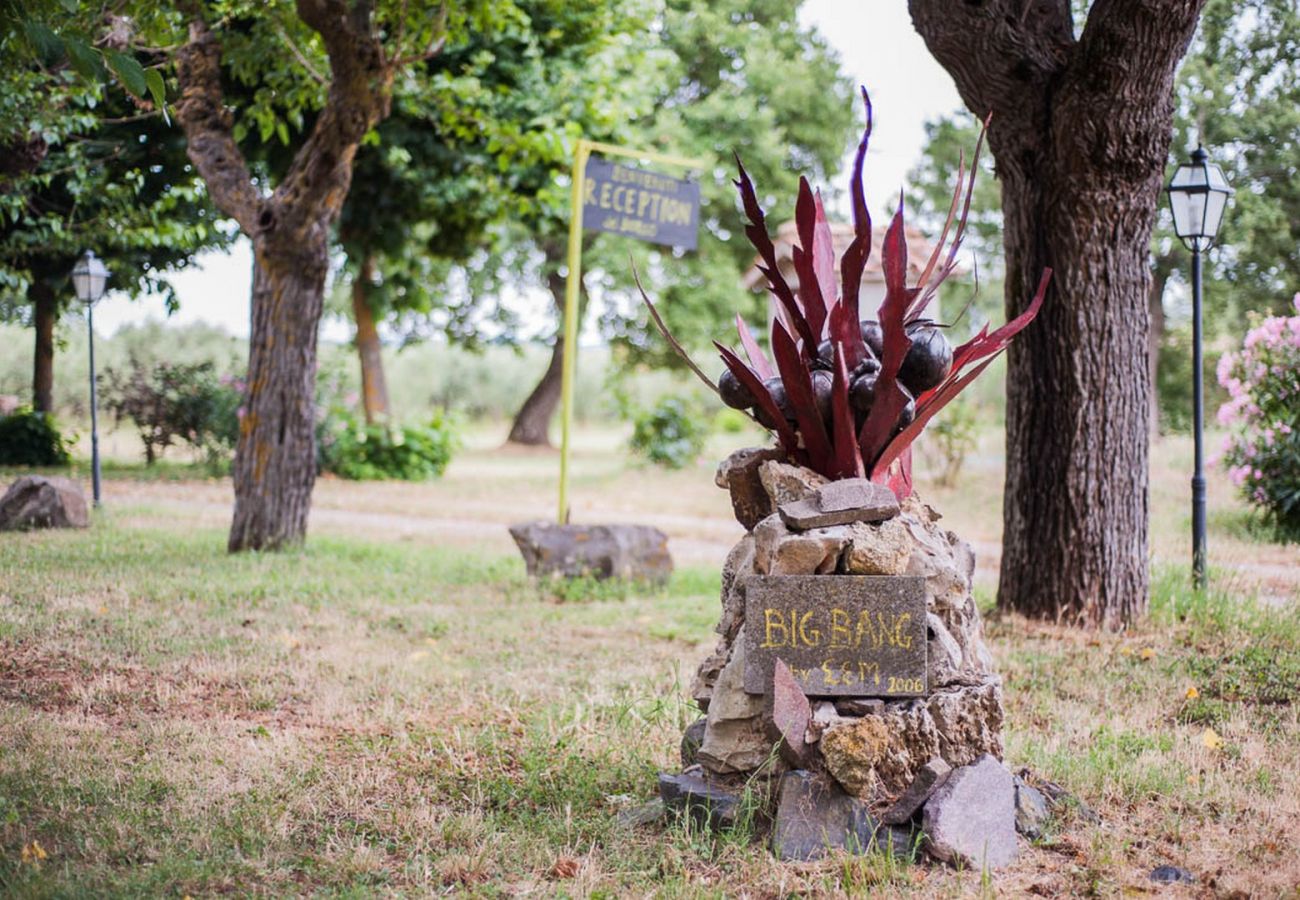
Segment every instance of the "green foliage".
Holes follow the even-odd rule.
[[[1228,440],[1223,457],[1231,480],[1284,538],[1300,541],[1300,293],[1296,296],[1297,315],[1292,317],[1271,317],[1258,322],[1245,337],[1242,350],[1223,356],[1218,367],[1219,382],[1226,388],[1230,399],[1218,410],[1221,424],[1238,424],[1242,430]]]
[[[673,395],[662,399],[653,407],[634,415],[633,430],[629,445],[633,452],[643,456],[653,464],[669,468],[682,468],[693,463],[699,456],[709,435],[708,417],[688,400]]]
[[[213,467],[220,467],[230,459],[238,440],[240,408],[244,391],[242,383],[235,379],[219,377],[212,362],[186,363],[157,362],[151,365],[132,359],[125,371],[110,369],[104,373],[104,402],[118,422],[128,419],[134,424],[144,445],[146,464],[152,464],[171,446],[183,442],[202,452]]]
[[[425,426],[392,426],[385,424],[364,424],[348,414],[327,417],[318,429],[318,456],[321,469],[347,479],[424,481],[440,477],[449,463],[458,440],[448,417],[436,415]]]
[[[66,466],[70,463],[69,442],[60,433],[52,416],[25,407],[21,407],[14,412],[0,418],[0,465],[33,466]]]

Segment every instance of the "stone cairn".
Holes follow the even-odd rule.
[[[813,471],[788,463],[779,449],[749,449],[736,452],[719,466],[716,483],[730,493],[735,515],[748,532],[728,555],[723,571],[718,647],[699,667],[690,692],[705,715],[688,728],[682,742],[683,772],[659,776],[664,806],[710,827],[728,826],[746,813],[770,828],[771,849],[780,859],[813,860],[829,851],[914,853],[918,848],[938,860],[975,869],[1004,867],[1016,859],[1017,808],[1041,803],[1041,795],[1002,766],[1002,686],[984,642],[981,620],[971,592],[974,558],[969,545],[938,524],[939,514],[912,494],[900,504],[889,489],[860,478],[831,482]],[[745,690],[746,580],[753,577],[799,575],[915,576],[924,579],[927,688],[923,695],[905,698],[806,696],[780,660],[761,694]]]

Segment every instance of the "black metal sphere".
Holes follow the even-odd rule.
[[[724,403],[731,408],[743,410],[752,408],[757,403],[752,393],[735,375],[729,368],[724,370],[718,380],[718,388],[720,397]]]
[[[883,333],[880,323],[874,320],[864,320],[860,324],[862,338],[877,359],[882,356],[883,348]]]
[[[950,372],[953,360],[953,349],[942,330],[925,323],[908,329],[912,343],[899,371],[899,380],[915,395],[938,386]]]
[[[820,370],[812,372],[812,382],[813,394],[818,413],[824,421],[828,423],[832,421],[832,404],[833,376],[831,372]]]
[[[849,404],[856,412],[864,414],[868,413],[874,404],[878,376],[875,372],[861,375],[851,382],[849,389]]]

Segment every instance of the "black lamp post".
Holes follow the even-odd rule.
[[[1210,162],[1204,147],[1198,146],[1191,156],[1191,161],[1178,167],[1167,188],[1176,233],[1192,253],[1194,404],[1195,467],[1192,480],[1193,510],[1193,579],[1196,590],[1206,587],[1206,486],[1203,469],[1202,278],[1201,254],[1213,246],[1229,197],[1233,192],[1219,166]]]
[[[87,249],[74,267],[71,274],[76,296],[86,307],[89,337],[90,405],[92,424],[92,470],[94,507],[99,507],[101,503],[101,477],[97,427],[96,379],[94,359],[93,306],[104,294],[109,272],[103,262]]]

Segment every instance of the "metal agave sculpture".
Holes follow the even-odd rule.
[[[970,206],[976,165],[960,166],[944,230],[918,280],[907,284],[908,255],[902,200],[885,234],[881,255],[887,291],[874,320],[859,319],[860,284],[872,249],[872,226],[863,191],[862,171],[872,127],[870,96],[862,89],[867,122],[855,158],[850,184],[854,237],[836,265],[831,231],[820,195],[801,177],[796,207],[798,243],[792,250],[798,289],[792,289],[781,272],[752,181],[738,158],[737,186],[748,222],[744,230],[763,262],[759,267],[778,303],[771,331],[771,361],[739,314],[735,319],[743,355],[715,341],[726,367],[716,386],[687,358],[691,368],[731,407],[751,412],[760,424],[774,432],[783,450],[794,461],[832,479],[866,476],[889,486],[901,500],[912,492],[910,447],[932,417],[971,383],[1039,312],[1052,271],[1045,270],[1032,301],[1023,313],[991,333],[987,325],[968,342],[952,348],[941,327],[924,316],[940,285],[954,270]],[[649,298],[644,298],[659,329],[678,352],[687,355],[667,331]]]

